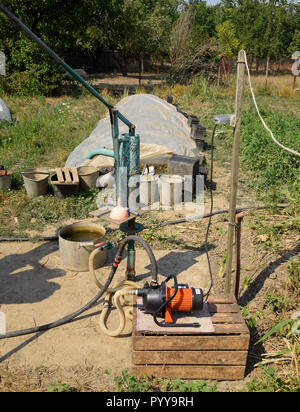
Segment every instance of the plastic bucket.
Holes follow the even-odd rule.
[[[36,197],[47,194],[49,188],[48,183],[48,179],[50,174],[49,172],[42,169],[31,169],[22,172],[23,179],[24,183],[27,193],[28,196],[32,197]]]
[[[96,183],[97,179],[99,176],[99,170],[91,166],[82,166],[78,168],[79,184],[80,191],[81,190],[89,190],[93,188],[96,188]]]
[[[12,172],[8,171],[1,170],[0,173],[0,190],[6,190],[10,189],[11,185],[12,177]]]
[[[105,228],[99,225],[91,223],[78,222],[64,227],[59,232],[59,246],[61,262],[64,268],[73,271],[80,272],[89,271],[89,258],[90,254],[96,247],[93,245],[105,241]],[[106,248],[95,256],[94,264],[94,268],[98,268],[104,265],[107,253]]]
[[[155,175],[144,175],[140,177],[140,209],[146,209],[155,210],[159,209],[159,176]]]
[[[69,196],[76,194],[78,192],[79,184],[55,184],[55,183],[58,179],[56,174],[53,174],[50,179],[53,190],[54,196],[60,199],[64,199]]]
[[[178,175],[161,175],[159,178],[160,205],[163,210],[170,210],[172,209],[177,210],[181,210],[182,206],[183,177]]]

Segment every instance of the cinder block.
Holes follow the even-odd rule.
[[[195,140],[198,139],[204,139],[206,136],[206,128],[203,126],[199,124],[192,124],[191,127],[191,131],[190,135],[191,139]]]
[[[199,119],[198,117],[193,115],[189,115],[188,118],[188,125],[191,126],[193,124],[199,124]]]
[[[200,161],[199,157],[190,157],[181,155],[177,155],[175,154],[169,159],[167,164],[168,168],[168,174],[173,174],[183,176],[187,175],[195,177],[198,174]]]
[[[205,141],[202,139],[194,139],[197,149],[201,152],[204,152],[205,150]]]

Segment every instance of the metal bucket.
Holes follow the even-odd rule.
[[[8,171],[1,170],[0,173],[0,190],[6,190],[10,189],[11,185],[12,177],[12,172]]]
[[[182,210],[182,200],[183,182],[184,180],[182,176],[176,175],[160,175],[159,180],[160,204],[163,210],[172,210],[170,209],[178,210]]]
[[[91,166],[82,166],[78,168],[79,184],[79,186],[80,190],[84,190],[86,191],[96,187],[96,183],[97,179],[99,176],[99,170]]]
[[[59,244],[60,256],[63,267],[71,271],[82,272],[89,271],[89,257],[91,252],[95,249],[94,245],[105,241],[105,228],[96,224],[90,223],[79,222],[63,227],[59,232]],[[107,253],[105,248],[95,256],[94,263],[94,269],[101,267],[105,262]]]
[[[43,169],[31,169],[22,172],[23,179],[24,183],[27,193],[28,196],[32,197],[36,197],[47,194],[49,188],[48,184],[48,180],[50,173],[47,171]]]

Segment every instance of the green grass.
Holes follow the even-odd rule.
[[[105,112],[105,107],[95,99],[85,96],[74,98],[67,96],[55,99],[47,99],[43,97],[33,98],[17,98],[9,97],[5,99],[12,112],[13,119],[12,123],[0,122],[0,161],[6,168],[11,169],[16,173],[28,168],[44,166],[48,167],[63,166],[70,152],[83,140],[87,138]]]
[[[82,141],[87,138],[105,112],[105,107],[95,99],[88,96],[82,96],[77,98],[66,96],[55,99],[21,97],[15,98],[6,96],[5,100],[12,113],[13,119],[12,123],[0,122],[0,163],[13,172],[12,190],[0,192],[0,237],[12,236],[19,237],[28,237],[28,230],[40,233],[46,225],[50,224],[57,227],[63,224],[64,220],[72,218],[81,219],[88,217],[90,211],[96,209],[96,202],[97,190],[89,193],[80,193],[61,201],[52,195],[50,186],[48,195],[32,199],[27,196],[23,183],[22,171],[39,167],[52,168],[64,166],[70,152]]]

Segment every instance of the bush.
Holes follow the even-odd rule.
[[[57,64],[34,43],[22,35],[18,41],[14,42],[12,39],[5,44],[9,45],[6,52],[7,57],[6,72],[6,76],[0,76],[0,93],[24,95],[50,95],[59,87],[61,79],[61,75]]]

